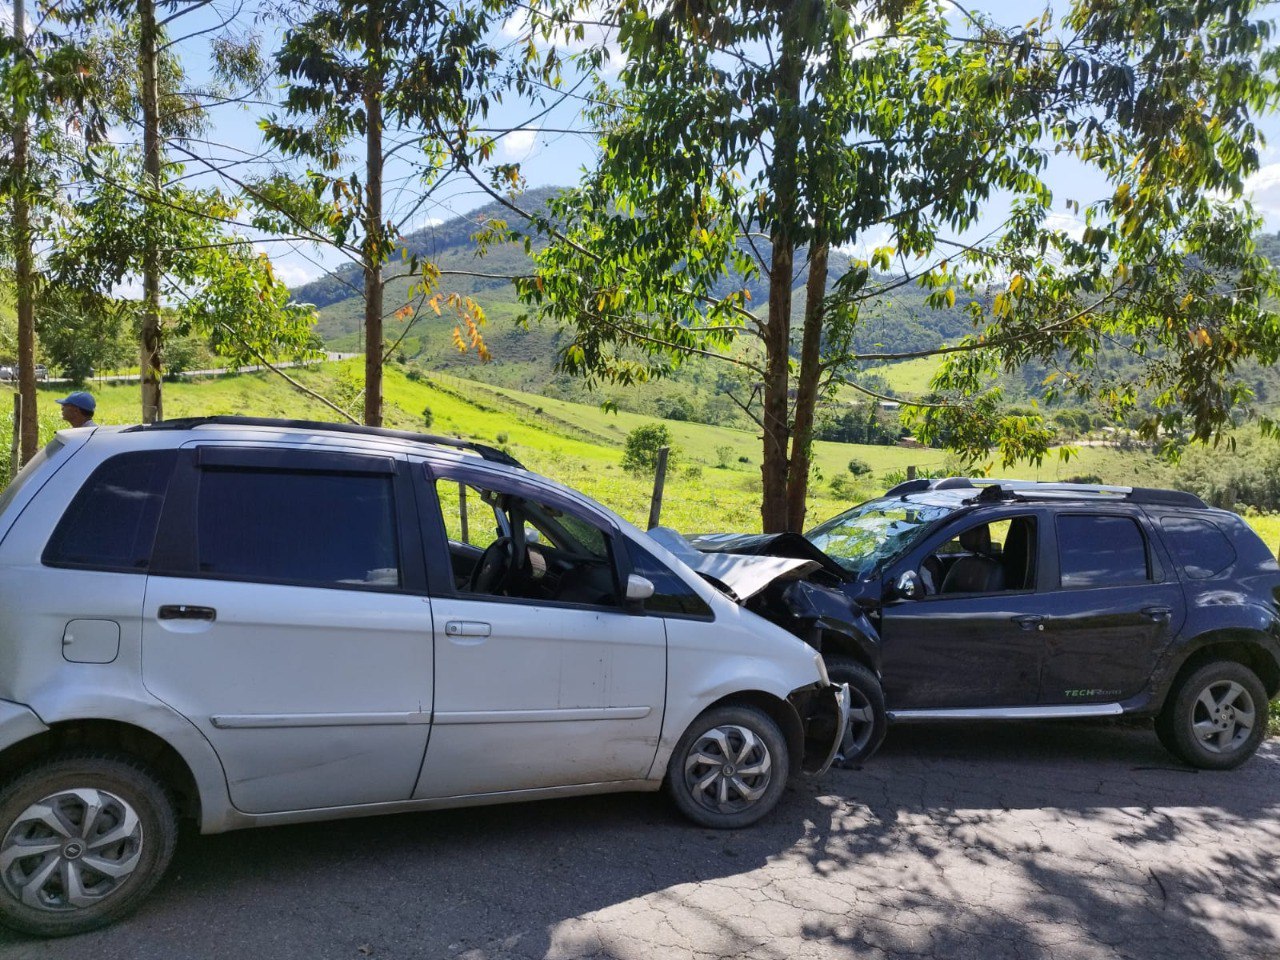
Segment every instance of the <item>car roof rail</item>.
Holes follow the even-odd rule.
[[[1181,506],[1203,508],[1208,506],[1201,498],[1191,493],[1173,490],[1115,485],[1050,482],[981,478],[973,480],[973,485],[982,489],[975,499],[983,501],[1048,499],[1113,499],[1142,504]]]
[[[488,445],[451,437],[353,424],[318,421],[266,418],[232,415],[216,415],[210,416],[181,418],[128,427],[122,433],[161,430],[187,430],[205,426],[235,426],[301,429],[349,435],[381,437],[462,450],[476,453],[485,460],[523,469],[523,464],[505,451]]]
[[[918,478],[905,481],[894,486],[887,491],[885,496],[896,496],[931,490],[971,489],[974,484],[969,478],[953,476],[951,477],[931,479],[927,478]]]

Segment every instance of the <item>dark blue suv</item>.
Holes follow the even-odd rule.
[[[1280,564],[1258,537],[1237,515],[1209,507],[1194,495],[1168,490],[951,478],[910,481],[823,523],[804,536],[698,537],[700,550],[797,556],[821,550],[828,577],[854,602],[855,618],[880,640],[883,694],[890,721],[1035,719],[1132,715],[1153,717],[1162,744],[1187,763],[1212,770],[1236,767],[1255,752],[1266,732],[1268,703],[1280,690]],[[839,661],[846,651],[823,648],[829,660]]]

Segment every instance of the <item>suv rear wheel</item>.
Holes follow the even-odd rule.
[[[746,827],[768,814],[782,797],[789,771],[789,757],[785,739],[774,720],[755,707],[730,705],[710,709],[698,717],[678,742],[667,767],[667,788],[679,810],[698,825],[718,829]]]
[[[29,934],[59,936],[81,933],[111,923],[134,909],[150,892],[170,863],[176,842],[177,824],[174,807],[162,785],[148,771],[126,759],[88,754],[64,755],[31,770],[0,788],[0,923]]]
[[[1156,730],[1163,745],[1182,760],[1195,767],[1222,770],[1234,768],[1252,756],[1264,738],[1267,721],[1267,697],[1261,681],[1250,669],[1234,661],[1217,661],[1205,665],[1191,674],[1173,692],[1156,722]]]

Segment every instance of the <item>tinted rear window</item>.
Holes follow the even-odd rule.
[[[157,450],[122,454],[108,459],[94,471],[66,510],[46,548],[43,559],[46,564],[123,571],[145,571],[149,563],[160,512],[176,458],[175,450]]]
[[[327,587],[397,588],[401,583],[392,476],[376,474],[350,474],[241,469],[206,469],[201,472],[198,503],[198,568],[201,574],[237,579]]]
[[[1221,529],[1209,521],[1186,517],[1163,517],[1160,522],[1166,542],[1189,579],[1207,579],[1229,568],[1236,560],[1235,549]]]
[[[1145,540],[1136,522],[1129,517],[1075,515],[1062,515],[1057,518],[1057,529],[1061,586],[1066,587],[1113,586],[1146,582],[1150,579]]]

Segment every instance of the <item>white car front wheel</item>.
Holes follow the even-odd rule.
[[[768,814],[781,799],[789,772],[789,755],[784,737],[773,719],[755,707],[731,705],[713,708],[700,715],[680,739],[668,765],[667,788],[681,812],[697,824],[721,830],[748,826]]]

